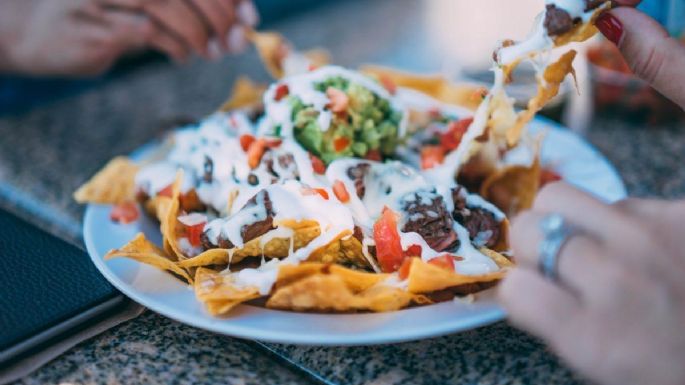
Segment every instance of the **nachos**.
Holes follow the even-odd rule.
[[[503,90],[513,64],[567,40],[578,40],[591,23],[593,11],[605,5],[570,0],[549,2],[542,23],[548,45],[534,46],[526,42],[514,53],[515,42],[503,45],[495,54],[496,83],[490,90],[452,84],[444,79],[409,74],[373,66],[361,72],[313,61],[309,56],[297,52],[280,35],[251,33],[264,61],[277,80],[267,88],[242,78],[224,107],[198,123],[175,130],[154,157],[140,164],[123,157],[116,158],[74,194],[79,203],[113,204],[112,219],[122,223],[136,221],[139,206],[159,222],[164,244],[155,246],[141,233],[127,244],[109,252],[104,258],[126,257],[163,269],[193,286],[196,296],[211,314],[224,315],[238,304],[257,299],[267,307],[300,311],[390,311],[476,293],[495,284],[514,263],[508,247],[509,216],[530,206],[540,183],[539,138],[528,135],[524,126],[558,90],[559,85],[572,70],[573,50],[543,68],[539,77],[539,95],[531,100],[528,110],[519,112]],[[553,23],[560,8],[567,12],[573,23],[562,28]]]

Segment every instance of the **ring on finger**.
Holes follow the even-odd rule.
[[[540,222],[539,226],[542,233],[543,237],[538,246],[538,269],[545,277],[555,282],[559,280],[558,272],[559,258],[561,251],[570,238],[579,233],[578,228],[569,223],[563,216],[557,213],[547,214]]]

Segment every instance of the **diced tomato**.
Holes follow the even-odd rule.
[[[139,215],[138,207],[135,202],[129,201],[114,205],[110,213],[110,219],[115,222],[122,224],[127,224],[135,221],[138,219]]]
[[[242,134],[239,139],[241,147],[243,151],[247,151],[252,143],[256,140],[254,136],[249,134]]]
[[[455,259],[452,255],[446,254],[439,256],[432,259],[428,261],[429,264],[448,270],[454,271],[455,270],[454,263]]]
[[[399,233],[397,227],[397,218],[395,213],[390,209],[385,207],[381,216],[376,222],[373,227],[374,235],[374,239],[376,247],[376,256],[383,272],[390,273],[398,270],[404,260],[404,256],[401,244]]]
[[[473,118],[469,118],[451,122],[448,127],[446,132],[441,135],[440,140],[441,144],[446,151],[451,151],[457,148],[461,141],[463,136],[466,132],[473,121]]]
[[[180,208],[184,211],[188,212],[199,211],[203,211],[204,207],[204,203],[200,199],[195,189],[190,189],[187,193],[183,194],[179,194],[178,200],[179,198]]]
[[[321,175],[325,173],[326,169],[326,165],[325,164],[321,159],[314,155],[310,153],[309,155],[312,165],[314,173],[321,174]]]
[[[191,245],[195,247],[201,246],[201,236],[204,230],[205,222],[197,224],[190,226],[186,226],[186,234],[188,238]]]
[[[377,149],[371,149],[373,150],[368,150],[364,158],[368,160],[378,161],[382,161],[382,157],[381,152]]]
[[[428,145],[430,146],[424,146],[421,150],[421,165],[422,169],[429,169],[440,165],[443,163],[445,156],[445,152],[442,146]]]
[[[546,185],[547,184],[562,180],[562,176],[555,171],[551,169],[547,168],[542,168],[541,170],[539,180],[540,178],[540,188]]]
[[[326,200],[330,199],[329,198],[329,195],[327,191],[325,189],[321,188],[315,188],[314,190]]]
[[[332,188],[334,193],[339,200],[344,203],[348,202],[350,200],[350,196],[343,182],[339,180],[336,180],[333,184]]]
[[[326,94],[329,99],[329,103],[327,106],[331,111],[338,114],[346,112],[348,108],[349,104],[349,98],[345,92],[341,90],[331,87],[327,87]]]
[[[334,143],[334,148],[336,152],[340,152],[346,149],[350,144],[350,140],[346,137],[339,137],[334,140],[333,145]]]
[[[310,63],[308,66],[308,71],[310,72],[315,70],[318,69],[318,66],[315,65]]]
[[[289,95],[289,88],[287,84],[279,84],[276,88],[274,98],[274,100],[278,102],[279,101],[285,97]]]
[[[411,245],[404,253],[405,256],[410,257],[417,257],[421,256],[422,250],[421,246],[419,245]]]
[[[169,184],[169,185],[165,187],[157,193],[158,196],[162,196],[171,198],[173,193],[173,184]]]
[[[428,110],[428,113],[431,119],[436,120],[441,118],[442,117],[442,113],[439,107],[433,107]]]
[[[275,148],[279,147],[282,143],[282,140],[280,139],[265,139],[265,146],[268,148]]]
[[[263,155],[266,150],[266,141],[260,138],[252,142],[249,147],[247,151],[248,164],[251,169],[256,168],[259,164]]]
[[[410,271],[413,258],[405,258],[402,263],[398,271],[400,280],[406,280],[409,276]]]
[[[395,95],[397,91],[397,86],[393,80],[389,77],[385,75],[381,75],[379,80],[381,84],[391,95]]]
[[[326,200],[330,199],[329,198],[329,194],[325,189],[321,188],[306,188],[302,191],[304,195],[313,195],[317,194],[319,195]]]

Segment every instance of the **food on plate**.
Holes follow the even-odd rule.
[[[120,156],[74,194],[78,201],[114,205],[112,219],[123,224],[139,220],[130,213],[133,199],[159,222],[163,243],[158,248],[141,233],[123,247],[110,251],[105,258],[126,257],[163,269],[193,286],[197,298],[214,315],[228,314],[239,303],[259,299],[266,307],[299,311],[387,311],[437,302],[487,289],[501,279],[514,262],[508,245],[509,216],[530,206],[541,183],[551,179],[538,162],[540,137],[529,136],[524,126],[558,90],[558,85],[572,70],[573,50],[541,71],[539,95],[530,101],[528,111],[516,112],[502,85],[507,81],[501,62],[495,66],[497,82],[491,90],[451,84],[442,79],[408,74],[380,67],[368,67],[365,73],[330,65],[314,65],[278,35],[253,32],[252,36],[266,65],[278,80],[266,89],[243,78],[237,82],[232,96],[223,108],[198,123],[175,130],[152,159],[141,164]],[[582,23],[574,21],[572,27],[558,36],[585,30]],[[554,20],[544,23],[549,32],[563,29]],[[550,3],[548,19],[557,6],[575,15],[559,2]],[[587,4],[589,13],[596,4]]]
[[[366,157],[370,154],[377,154],[381,159],[392,155],[404,134],[406,118],[397,100],[393,98],[391,92],[375,81],[356,72],[333,66],[327,66],[320,69],[283,79],[273,84],[264,94],[265,118],[260,127],[260,134],[282,137],[293,137],[304,148],[327,164],[338,158],[353,157]]]
[[[298,73],[303,73],[313,69],[330,63],[330,58],[328,52],[321,49],[315,49],[304,52],[300,52],[294,49],[291,43],[286,40],[282,35],[272,32],[264,32],[250,31],[247,36],[255,45],[265,67],[271,76],[276,79],[279,79],[286,75],[292,75]]]

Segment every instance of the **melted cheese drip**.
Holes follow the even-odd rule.
[[[549,51],[555,47],[553,38],[549,36],[544,24],[547,10],[537,16],[532,30],[526,39],[513,45],[506,47],[501,47],[497,53],[497,62],[501,65],[508,65],[536,54]],[[585,12],[586,5],[585,0],[546,0],[546,5],[553,5],[568,12],[572,19],[580,19],[584,23],[589,22],[594,12],[594,11]]]

